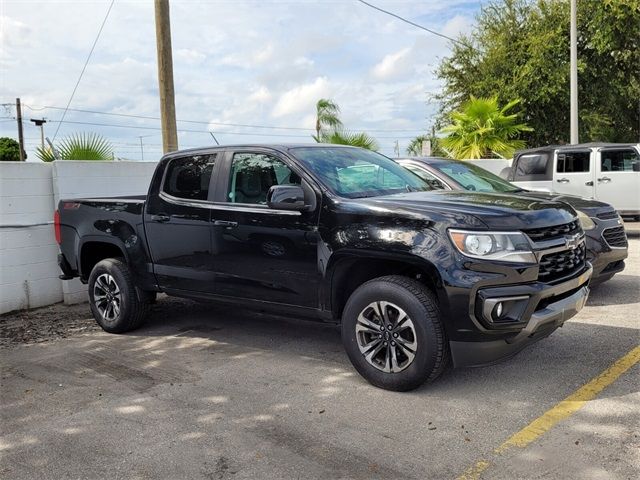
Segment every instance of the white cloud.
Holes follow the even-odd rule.
[[[399,51],[391,54],[385,55],[381,61],[373,67],[372,74],[377,78],[381,80],[386,80],[403,76],[411,66],[411,48],[407,47],[402,49]]]
[[[281,95],[273,110],[272,115],[275,119],[281,117],[297,113],[308,111],[313,108],[318,99],[328,96],[330,91],[328,79],[325,77],[319,77],[312,83],[297,86],[293,88]]]
[[[435,107],[426,103],[426,93],[440,88],[432,73],[437,60],[448,52],[448,42],[354,2],[298,2],[293,9],[291,2],[235,2],[231,1],[201,2],[172,0],[171,19],[177,118],[228,123],[313,128],[315,103],[321,97],[332,98],[341,106],[343,121],[352,130],[414,129],[404,133],[375,133],[384,152],[391,153],[396,137],[401,143],[424,128]],[[0,35],[0,103],[13,102],[16,97],[23,98],[25,116],[36,115],[50,119],[44,133],[51,135],[62,110],[29,110],[46,105],[65,106],[111,0],[93,0],[88,2],[2,1]],[[153,2],[116,2],[70,107],[126,114],[159,117]],[[68,111],[68,121],[125,125],[121,128],[67,123],[61,127],[59,137],[77,131],[96,131],[122,146],[118,155],[139,159],[139,135],[154,135],[145,139],[145,159],[160,152],[160,132],[135,126],[158,127],[158,121]],[[394,12],[450,35],[468,30],[475,12],[469,9],[469,0],[435,0],[428,2],[394,2]],[[280,141],[309,141],[310,132],[211,125],[221,143],[270,142],[277,139],[262,135],[272,132],[292,136],[276,138]],[[212,143],[205,123],[179,123],[181,148]],[[39,143],[39,130],[27,123],[24,130],[31,159],[33,146]],[[0,136],[16,136],[13,121],[0,123]]]

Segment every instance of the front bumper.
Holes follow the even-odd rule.
[[[579,275],[556,286],[543,286],[539,284],[506,286],[486,289],[479,291],[478,298],[484,302],[493,298],[528,297],[526,307],[521,313],[521,321],[500,326],[496,330],[484,329],[487,335],[477,341],[449,341],[454,367],[487,365],[501,361],[514,355],[527,346],[549,335],[581,310],[587,301],[589,290],[588,284],[593,270],[590,265]],[[506,332],[500,339],[492,339],[489,335],[498,331]]]

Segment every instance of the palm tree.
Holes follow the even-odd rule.
[[[316,134],[313,138],[319,143],[322,134],[326,132],[324,129],[328,127],[329,129],[334,131],[338,129],[342,128],[343,124],[339,118],[340,110],[339,106],[331,100],[327,99],[319,99],[316,105]]]
[[[407,155],[412,156],[422,156],[422,143],[431,139],[428,135],[419,135],[410,141],[406,149]]]
[[[43,149],[39,146],[36,150],[36,154],[43,162],[50,162],[54,160],[112,160],[113,156],[113,149],[111,143],[99,135],[94,133],[80,133],[71,135],[71,136],[60,141],[53,152],[52,148]]]
[[[440,140],[442,146],[451,158],[461,159],[499,157],[504,158],[511,158],[515,150],[524,148],[525,142],[516,138],[521,132],[533,130],[524,123],[518,123],[518,113],[508,114],[510,110],[519,103],[519,100],[513,100],[500,109],[497,97],[483,98],[472,97],[464,103],[460,110],[452,112],[450,116],[452,123],[441,130],[448,135]]]
[[[319,139],[319,143],[324,143],[346,145],[359,147],[374,151],[378,149],[378,144],[374,138],[363,132],[350,132],[342,129],[340,130],[335,130],[332,132],[322,134]]]

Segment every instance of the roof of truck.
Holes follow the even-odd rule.
[[[221,150],[231,148],[231,149],[244,148],[267,148],[277,150],[288,150],[296,148],[325,148],[329,147],[334,148],[360,148],[347,145],[334,144],[316,143],[248,143],[246,144],[211,145],[201,147],[197,147],[186,149],[177,150],[166,154],[165,156],[170,156],[178,154],[190,153],[206,151]]]
[[[635,143],[620,143],[598,142],[587,142],[589,143],[574,144],[554,145],[550,145],[544,146],[521,150],[517,151],[516,154],[521,154],[530,153],[548,150],[565,149],[595,148],[622,147],[631,147],[640,145]]]

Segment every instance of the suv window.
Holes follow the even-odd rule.
[[[601,153],[601,172],[634,171],[634,164],[640,162],[640,155],[633,149],[620,149],[618,150],[603,150]]]
[[[558,153],[557,169],[555,170],[559,173],[573,173],[590,172],[590,151],[581,151],[579,152],[564,152]]]
[[[301,185],[301,178],[279,159],[271,155],[259,153],[235,153],[233,158],[227,198],[227,202],[247,204],[257,204],[266,205],[266,199],[268,191],[272,185]]]
[[[188,199],[203,200],[207,200],[209,191],[209,185],[216,157],[215,153],[210,155],[200,155],[178,158],[170,161],[166,173],[163,189],[164,192],[174,197]]]
[[[517,162],[516,173],[515,172],[516,177],[520,177],[534,175],[545,175],[548,157],[546,154],[527,154],[519,157]]]
[[[402,164],[403,166],[426,182],[435,190],[448,189],[439,179],[429,172],[423,169],[413,165],[409,164]]]

